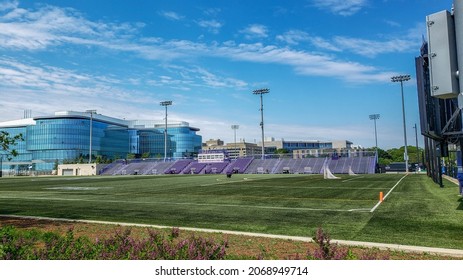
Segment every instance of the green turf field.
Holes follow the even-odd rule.
[[[463,202],[458,195],[457,186],[448,182],[442,190],[423,175],[410,175],[398,183],[404,175],[388,175],[375,175],[343,176],[336,180],[325,180],[319,175],[233,175],[231,179],[221,175],[212,175],[93,177],[0,178],[0,214],[20,215],[127,222],[173,226],[206,228],[304,236],[312,236],[316,228],[320,226],[331,233],[332,239],[356,240],[463,249]],[[379,207],[375,208],[381,191],[389,196]]]

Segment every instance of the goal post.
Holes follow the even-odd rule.
[[[330,170],[328,164],[325,164],[323,168],[324,179],[340,179],[340,178],[335,176]]]

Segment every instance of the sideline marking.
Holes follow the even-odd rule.
[[[94,202],[114,203],[137,204],[142,204],[165,205],[181,205],[204,206],[229,207],[252,208],[260,209],[281,210],[309,211],[315,211],[338,212],[367,212],[370,210],[368,208],[356,209],[327,209],[315,208],[291,207],[267,206],[251,205],[229,204],[190,203],[188,202],[165,202],[161,201],[155,202],[131,201],[111,200],[106,200],[104,201],[87,199],[69,198],[61,198],[39,197],[24,197],[4,196],[0,196],[0,199],[40,200],[51,201],[71,201]]]
[[[388,197],[388,196],[398,185],[405,177],[409,175],[408,173],[406,174],[395,184],[383,198],[383,201]],[[372,213],[377,209],[382,202],[382,201],[380,201],[369,211]]]
[[[359,176],[361,177],[356,177],[341,181],[341,182],[345,182],[357,179],[363,178],[365,176]]]

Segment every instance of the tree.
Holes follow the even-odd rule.
[[[280,148],[276,150],[275,153],[278,154],[288,154],[289,152],[289,150],[284,148]]]
[[[14,135],[16,136],[10,136],[9,132],[4,131],[0,131],[0,139],[1,151],[6,152],[3,154],[5,154],[8,160],[10,160],[18,155],[18,152],[13,148],[18,142],[23,141],[24,141],[22,134]]]

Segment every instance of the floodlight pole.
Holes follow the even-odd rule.
[[[407,174],[408,172],[408,162],[407,143],[406,131],[405,112],[404,101],[403,86],[403,82],[406,81],[410,80],[410,75],[398,75],[400,76],[395,76],[391,77],[391,81],[394,82],[400,82],[401,87],[402,107],[403,119],[404,139],[404,144],[405,144],[404,148],[404,152],[405,168]]]
[[[92,136],[93,130],[92,132],[93,124],[93,114],[97,113],[96,112],[96,110],[86,110],[87,113],[90,113],[90,118],[89,139],[89,156],[88,161],[89,165],[91,163],[92,155]]]
[[[168,161],[167,160],[167,107],[171,105],[172,105],[172,101],[163,101],[159,103],[161,104],[160,105],[165,107],[165,122],[164,139],[164,162]]]
[[[232,125],[231,127],[234,131],[234,144],[235,154],[237,153],[237,149],[236,134],[236,130],[239,129],[239,125]],[[236,156],[237,159],[239,156],[239,152]]]
[[[253,94],[258,95],[260,95],[260,103],[261,119],[261,123],[260,123],[262,134],[262,159],[266,158],[265,157],[265,153],[264,134],[264,129],[263,110],[263,94],[265,94],[269,93],[269,89],[267,88],[261,88],[263,89],[258,89],[253,91]]]
[[[415,132],[416,144],[417,160],[418,165],[420,162],[419,148],[418,143],[417,125],[415,122],[414,126]]]
[[[369,119],[372,120],[374,120],[375,134],[375,142],[376,158],[377,163],[378,161],[378,156],[379,158],[378,151],[378,146],[377,135],[377,131],[376,120],[380,118],[380,114],[371,114],[373,115],[369,115]]]

